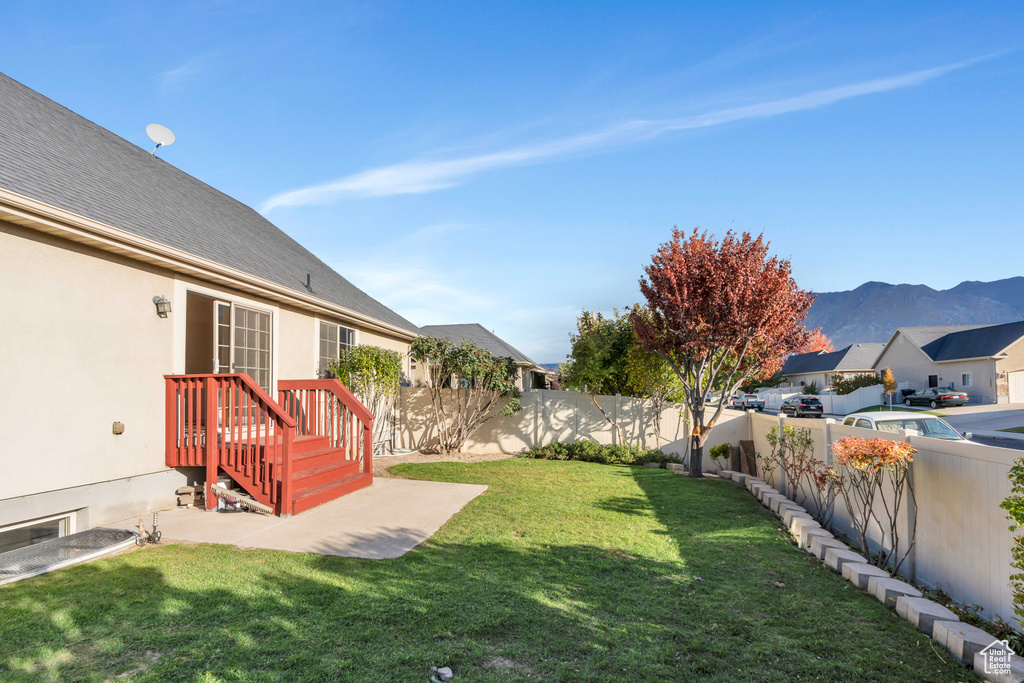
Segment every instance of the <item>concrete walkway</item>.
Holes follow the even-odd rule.
[[[375,559],[398,558],[431,536],[458,511],[488,487],[481,485],[375,478],[373,485],[293,517],[285,519],[245,512],[207,512],[192,508],[178,508],[159,512],[159,527],[164,539],[235,545],[246,548],[259,548]],[[107,526],[111,527],[136,528],[139,518],[133,517]],[[142,517],[149,524],[149,514]]]

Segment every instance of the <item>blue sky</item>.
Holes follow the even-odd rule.
[[[684,3],[316,3],[206,2],[6,4],[0,70],[133,142],[149,148],[144,126],[155,121],[174,129],[178,140],[161,157],[257,209],[363,289],[418,324],[480,322],[540,362],[562,361],[580,308],[609,310],[639,301],[638,279],[652,252],[670,236],[672,226],[763,231],[777,253],[791,259],[799,285],[818,291],[845,290],[869,280],[920,283],[939,288],[1024,274],[1024,4],[1006,3]]]

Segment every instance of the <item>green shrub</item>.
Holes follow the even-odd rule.
[[[710,448],[709,453],[710,457],[723,468],[728,466],[731,455],[732,448],[730,444],[726,443],[723,443]]]
[[[833,377],[831,381],[831,387],[833,392],[838,395],[847,395],[860,388],[870,386],[882,384],[881,378],[876,375],[858,375],[848,379],[841,377]]]
[[[582,440],[571,444],[567,445],[568,459],[589,462],[591,458],[595,457],[602,447],[594,442],[586,440]]]
[[[646,450],[637,445],[600,445],[590,441],[582,440],[572,444],[568,444],[557,442],[532,448],[519,454],[518,457],[555,460],[573,460],[603,464],[641,465],[653,462],[664,464],[670,462],[681,462],[676,456],[668,455],[657,449]]]

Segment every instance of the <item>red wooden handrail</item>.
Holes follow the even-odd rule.
[[[292,444],[297,424],[248,374],[216,374],[166,375],[166,461],[169,466],[205,466],[207,483],[207,509],[215,505],[215,498],[208,488],[216,482],[218,467],[223,467],[251,495],[262,502],[276,507],[279,515],[291,514]]]
[[[349,460],[362,460],[363,472],[372,476],[372,428],[374,417],[352,392],[336,379],[315,380],[282,380],[278,382],[280,402],[290,414],[296,417],[298,433],[330,437],[331,447],[342,448]],[[325,395],[329,395],[344,408],[343,412],[334,409],[335,402],[321,401]],[[362,429],[358,431],[353,419],[362,424]]]
[[[332,392],[360,421],[365,423],[373,421],[374,417],[355,395],[343,384],[338,379],[321,379],[319,380],[279,380],[278,385],[279,391],[304,390],[316,391],[325,390]]]

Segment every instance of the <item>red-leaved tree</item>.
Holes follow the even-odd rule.
[[[687,406],[692,418],[690,476],[702,477],[702,449],[722,412],[725,401],[706,407],[706,399],[712,388],[721,388],[723,397],[731,395],[748,380],[769,377],[780,369],[784,355],[806,343],[810,335],[802,323],[814,298],[809,292],[799,289],[791,275],[790,261],[768,256],[768,243],[745,232],[741,236],[729,231],[720,243],[707,233],[695,229],[689,236],[675,227],[672,240],[658,248],[639,283],[651,315],[641,315],[637,307],[630,318],[641,344],[665,359],[683,384]],[[706,419],[706,410],[714,410],[710,419]]]
[[[821,328],[818,328],[811,332],[807,342],[798,348],[793,350],[792,353],[800,354],[821,352],[828,353],[835,351],[835,349],[831,339],[826,336],[821,330]]]

